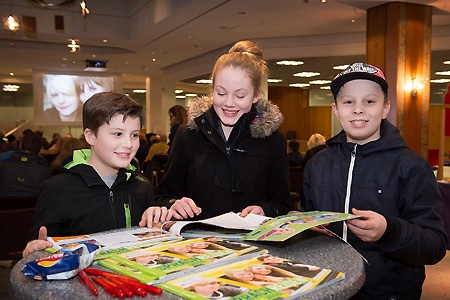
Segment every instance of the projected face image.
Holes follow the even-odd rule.
[[[48,97],[50,97],[53,107],[57,110],[62,121],[76,121],[77,115],[77,111],[80,105],[79,98],[76,88],[75,77],[71,76],[49,76],[46,83],[47,93]]]
[[[110,91],[114,89],[113,84],[113,79],[109,77],[79,77],[80,95],[80,99],[83,103],[87,101],[91,96],[97,93]]]

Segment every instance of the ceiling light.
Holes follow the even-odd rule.
[[[70,41],[69,39],[69,44],[67,44],[67,46],[70,50],[70,52],[74,53],[80,50],[81,48],[79,44],[77,44],[78,40],[72,39]]]
[[[12,78],[15,74],[13,72],[10,72],[9,74]]]
[[[85,1],[83,0],[80,2],[80,6],[82,11],[82,16],[85,16],[89,14],[90,12],[86,5]]]
[[[289,84],[289,87],[300,87],[298,88],[309,87],[310,85],[311,84],[301,83],[295,83],[293,84]]]
[[[6,92],[14,92],[19,91],[17,90],[21,87],[20,86],[11,84],[7,84],[3,86],[3,91]]]
[[[201,80],[196,80],[196,83],[201,84],[211,84],[212,82],[212,80],[210,79],[199,79]]]
[[[333,69],[336,70],[346,70],[344,69],[348,68],[349,65],[347,64],[345,65],[341,65],[333,66]]]
[[[434,83],[438,84],[442,83],[446,83],[450,82],[450,79],[434,79],[429,81],[431,82],[429,83]]]
[[[195,97],[198,95],[194,93],[188,93],[187,92],[186,97]]]
[[[284,61],[279,61],[278,60],[277,65],[285,65],[289,66],[287,65],[293,66],[302,65],[305,63],[301,61],[288,61],[282,60]]]
[[[280,79],[267,79],[267,82],[272,83],[278,83],[283,81]]]
[[[181,93],[184,91],[182,90],[175,90],[175,92],[176,94]]]
[[[176,95],[176,98],[179,99],[184,99],[187,97],[184,95]]]
[[[142,89],[135,89],[131,92],[135,93],[140,94],[146,93],[146,90]]]
[[[320,73],[316,72],[301,72],[299,73],[295,73],[294,76],[299,77],[312,77],[320,75]]]
[[[9,30],[14,32],[15,31],[19,30],[20,26],[18,17],[11,14],[11,15],[8,16],[3,18],[4,27]]]
[[[450,64],[450,61],[444,61],[443,64]]]
[[[332,88],[329,86],[321,86],[320,89],[325,90],[329,90]]]
[[[330,84],[332,82],[329,80],[316,80],[312,81],[309,81],[309,84],[320,85],[326,84]]]
[[[435,72],[436,75],[440,75],[449,76],[450,75],[450,71],[443,71],[441,72]]]

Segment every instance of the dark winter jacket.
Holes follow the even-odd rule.
[[[43,182],[51,177],[51,171],[46,159],[39,155],[30,152],[22,151],[12,151],[11,156],[9,161],[0,162],[0,196],[13,197],[27,197],[32,196],[36,197],[42,183]]]
[[[348,230],[348,242],[356,248],[370,263],[366,266],[366,281],[358,295],[363,299],[419,299],[423,282],[425,277],[424,265],[437,263],[445,256],[447,241],[441,216],[442,208],[442,201],[434,174],[428,162],[419,155],[409,149],[395,126],[391,125],[386,119],[381,122],[381,138],[363,145],[346,142],[346,136],[344,131],[326,142],[329,147],[316,154],[306,165],[303,182],[303,190],[307,210],[317,210],[345,212],[346,191],[350,190],[348,209],[371,210],[383,215],[387,221],[387,230],[378,242],[364,242]],[[343,235],[343,223],[330,224],[329,228],[341,236]],[[350,175],[352,184],[346,184]]]
[[[91,154],[90,150],[75,150],[73,155],[62,160],[62,173],[61,173],[44,182],[39,194],[35,217],[30,235],[30,240],[38,238],[38,231],[41,226],[47,226],[48,236],[65,236],[85,234],[125,227],[137,226],[144,212],[149,206],[154,205],[154,198],[151,185],[148,180],[136,172],[135,161],[125,169],[120,169],[117,177],[111,188],[107,186],[92,166],[87,163]]]
[[[277,130],[283,119],[282,115],[276,106],[265,100],[259,100],[249,113],[244,114],[236,123],[227,142],[221,132],[220,120],[212,106],[212,99],[204,97],[198,100],[191,105],[188,112],[188,123],[179,127],[175,140],[166,165],[165,174],[158,188],[157,205],[171,206],[171,199],[179,199],[183,197],[191,197],[202,210],[199,219],[207,218],[232,211],[239,212],[249,205],[257,205],[262,207],[266,215],[273,216],[287,213],[291,208],[289,202],[290,195],[289,190],[287,148],[287,142],[283,134]]]

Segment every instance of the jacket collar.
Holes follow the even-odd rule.
[[[283,116],[278,107],[269,101],[267,100],[260,99],[257,103],[253,105],[251,112],[247,113],[247,121],[250,125],[250,130],[253,138],[266,138],[273,134],[279,127],[283,121]],[[212,108],[213,102],[211,97],[199,97],[189,106],[188,113],[187,129],[198,130],[198,126],[194,120]]]
[[[92,153],[90,149],[83,149],[79,150],[74,151],[72,156],[65,157],[62,161],[62,165],[63,169],[65,169],[69,170],[74,167],[78,165],[86,165],[90,166],[88,162],[90,158]],[[137,163],[134,159],[131,162],[124,170],[127,176],[127,180],[129,179],[132,174],[138,170]],[[119,172],[120,173],[122,172],[122,168]]]

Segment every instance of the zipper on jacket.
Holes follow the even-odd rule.
[[[109,195],[110,201],[110,205],[113,217],[114,224],[115,228],[118,228],[118,226],[116,218],[114,203],[114,195],[112,191],[110,189]]]
[[[131,200],[130,195],[126,195],[125,197],[124,195],[125,200],[124,202],[124,206],[125,218],[126,228],[130,228],[131,226]]]
[[[356,156],[356,152],[357,144],[355,144],[351,153],[351,158],[348,173],[347,183],[346,194],[345,202],[344,213],[349,213],[349,206],[351,190],[353,170]],[[347,226],[345,222],[343,222],[343,237],[344,241],[347,241]]]

